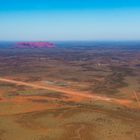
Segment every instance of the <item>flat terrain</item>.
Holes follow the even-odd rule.
[[[57,42],[55,48],[13,48],[13,43],[5,43],[1,42],[0,45],[0,140],[80,140],[140,140],[140,58],[140,42],[135,42],[110,43],[106,42]]]

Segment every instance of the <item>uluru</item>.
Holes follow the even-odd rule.
[[[48,42],[17,42],[15,46],[17,48],[51,48],[55,47],[54,43]]]

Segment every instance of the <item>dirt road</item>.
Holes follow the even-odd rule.
[[[135,97],[137,102],[140,108],[140,101],[137,94],[135,90],[133,90],[134,97]]]
[[[73,91],[69,89],[62,88],[54,86],[44,86],[37,84],[28,83],[20,81],[18,81],[10,79],[0,78],[0,81],[3,82],[11,83],[13,84],[26,86],[31,87],[37,89],[51,90],[54,91],[63,93],[73,96],[80,96],[85,98],[89,98],[95,100],[99,100],[109,102],[111,102],[124,105],[126,106],[130,104],[131,104],[132,101],[130,100],[112,98],[103,96],[99,96],[94,94],[86,93],[82,92],[84,93],[80,93],[77,91]]]

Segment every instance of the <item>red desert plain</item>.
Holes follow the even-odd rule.
[[[140,60],[140,53],[139,44],[119,43],[116,44],[107,42],[105,43],[94,43],[80,42],[76,43],[70,42],[57,42],[53,43],[47,42],[1,42],[0,45],[0,140],[81,140],[140,140]]]

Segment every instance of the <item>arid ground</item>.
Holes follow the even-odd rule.
[[[140,140],[140,42],[125,42],[119,43],[115,42],[110,43],[106,42],[62,42],[56,43],[56,47],[50,48],[14,48],[12,43],[5,43],[1,42],[0,45],[0,140]]]

